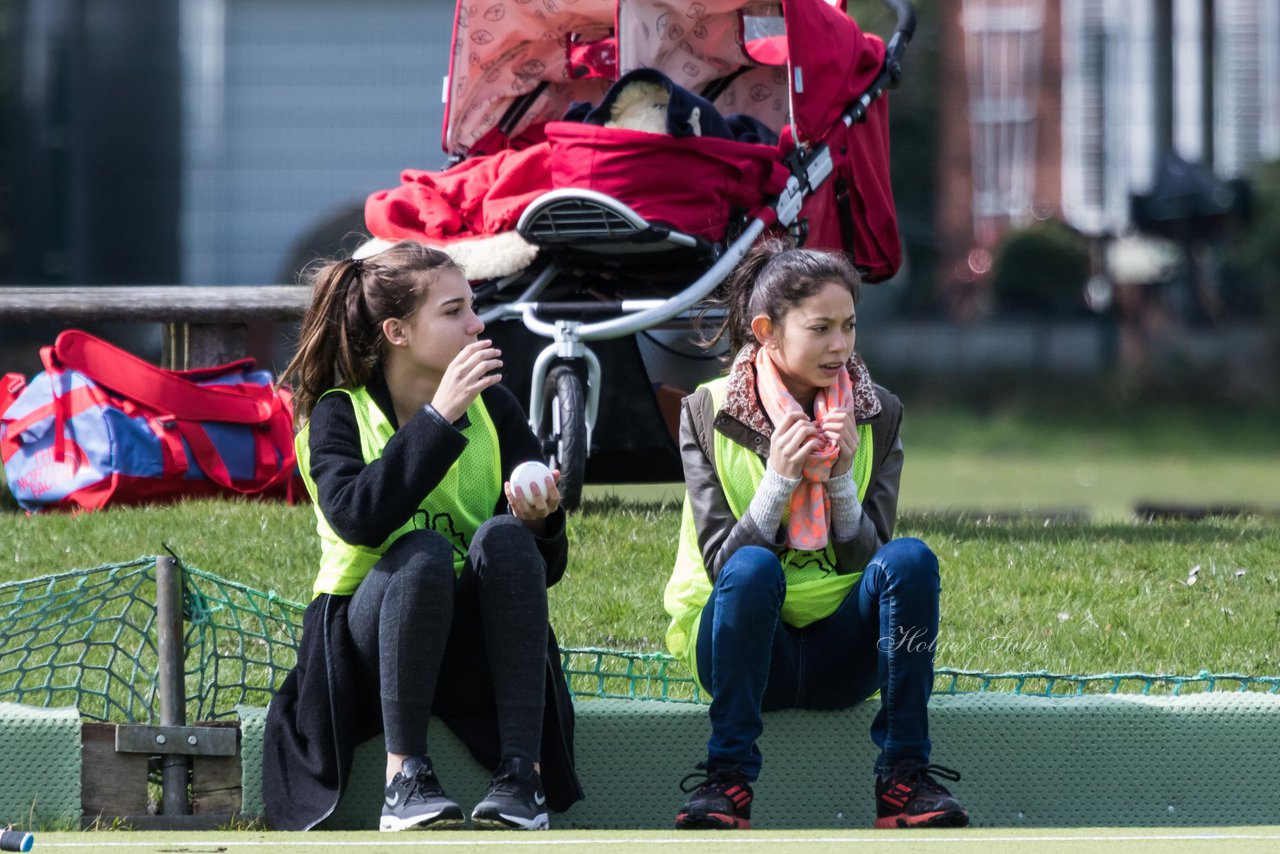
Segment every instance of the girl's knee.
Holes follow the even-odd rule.
[[[447,578],[451,585],[454,575],[453,562],[454,554],[453,547],[443,535],[435,531],[422,529],[408,532],[397,539],[386,551],[380,561],[388,563],[394,579],[400,579],[401,583],[409,582],[416,586]]]
[[[546,564],[538,549],[536,539],[531,531],[516,516],[502,515],[489,519],[480,526],[472,540],[469,552],[469,561],[476,569],[482,581],[492,581],[499,578],[536,579],[545,587]]]
[[[519,519],[512,515],[504,514],[492,517],[481,524],[473,537],[470,549],[482,553],[492,549],[496,546],[503,549],[508,549],[518,544],[521,547],[536,548],[534,535]]]
[[[916,585],[937,588],[939,581],[939,562],[934,552],[920,539],[907,537],[895,539],[886,544],[877,556],[877,560],[882,563],[888,573],[900,584]]]
[[[727,586],[780,593],[785,591],[785,578],[780,560],[772,551],[759,546],[746,546],[735,552],[721,568],[716,585],[722,588]]]

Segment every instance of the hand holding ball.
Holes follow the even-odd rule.
[[[539,493],[545,498],[547,494],[546,480],[552,476],[551,470],[541,462],[535,461],[529,461],[520,464],[511,472],[510,482],[513,489],[520,488],[522,497],[528,500],[532,498],[533,494],[531,487],[537,483]]]

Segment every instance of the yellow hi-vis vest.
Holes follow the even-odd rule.
[[[466,412],[470,423],[462,432],[468,441],[466,449],[449,469],[440,483],[428,494],[410,520],[395,531],[376,549],[350,544],[339,538],[324,517],[310,470],[309,421],[295,439],[299,468],[315,508],[321,545],[321,565],[313,586],[313,597],[323,594],[352,595],[376,562],[393,542],[409,531],[428,528],[443,534],[453,547],[455,572],[461,572],[469,546],[479,526],[491,516],[502,489],[501,460],[497,433],[481,397],[477,396]],[[386,416],[364,387],[353,389],[332,389],[324,394],[343,393],[350,397],[359,427],[362,457],[366,464],[378,459],[394,431]]]
[[[686,661],[697,677],[696,652],[698,630],[702,611],[713,589],[704,566],[690,501],[687,493],[683,505],[680,537],[674,570],[664,592],[664,608],[672,618],[666,634],[666,643],[671,654]],[[780,618],[787,624],[802,627],[828,616],[834,612],[861,577],[861,571],[841,575],[837,573],[833,547],[829,543],[823,551],[784,550],[780,555],[786,582],[786,595]],[[714,430],[714,465],[731,510],[739,520],[744,516],[764,474],[764,461],[752,451]],[[860,423],[857,427],[859,442],[852,469],[860,502],[868,489],[873,455],[871,426]],[[712,396],[714,412],[722,407],[728,378],[721,378],[704,384]],[[790,511],[784,511],[783,525]]]

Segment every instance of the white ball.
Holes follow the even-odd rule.
[[[546,479],[551,476],[551,471],[544,463],[537,461],[528,461],[518,465],[511,473],[510,480],[512,487],[519,487],[525,499],[530,500],[534,496],[530,486],[536,483],[540,494],[545,498],[547,492]]]

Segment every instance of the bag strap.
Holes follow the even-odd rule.
[[[26,385],[25,377],[21,374],[15,373],[9,373],[0,378],[0,417],[4,414],[16,399],[20,396]]]
[[[260,398],[234,389],[201,386],[175,373],[158,367],[80,330],[68,330],[59,334],[52,349],[60,366],[75,370],[91,378],[96,382],[149,407],[185,419],[246,424],[259,424],[270,420],[277,405],[268,391]]]
[[[50,386],[51,401],[54,413],[54,440],[53,445],[54,459],[61,463],[65,458],[65,435],[66,425],[71,419],[69,395],[63,395],[60,390],[63,374],[54,355],[53,347],[40,347],[39,352]]]
[[[251,357],[246,357],[220,365],[194,368],[182,370],[172,370],[172,374],[197,383],[215,378],[233,371],[244,372],[253,371],[256,367],[256,361]]]
[[[191,451],[191,454],[207,478],[214,483],[228,490],[244,495],[254,495],[268,490],[288,481],[293,475],[296,461],[291,442],[287,445],[289,449],[276,471],[269,479],[250,487],[246,487],[235,483],[204,428],[200,424],[188,421],[178,421],[177,426]]]

